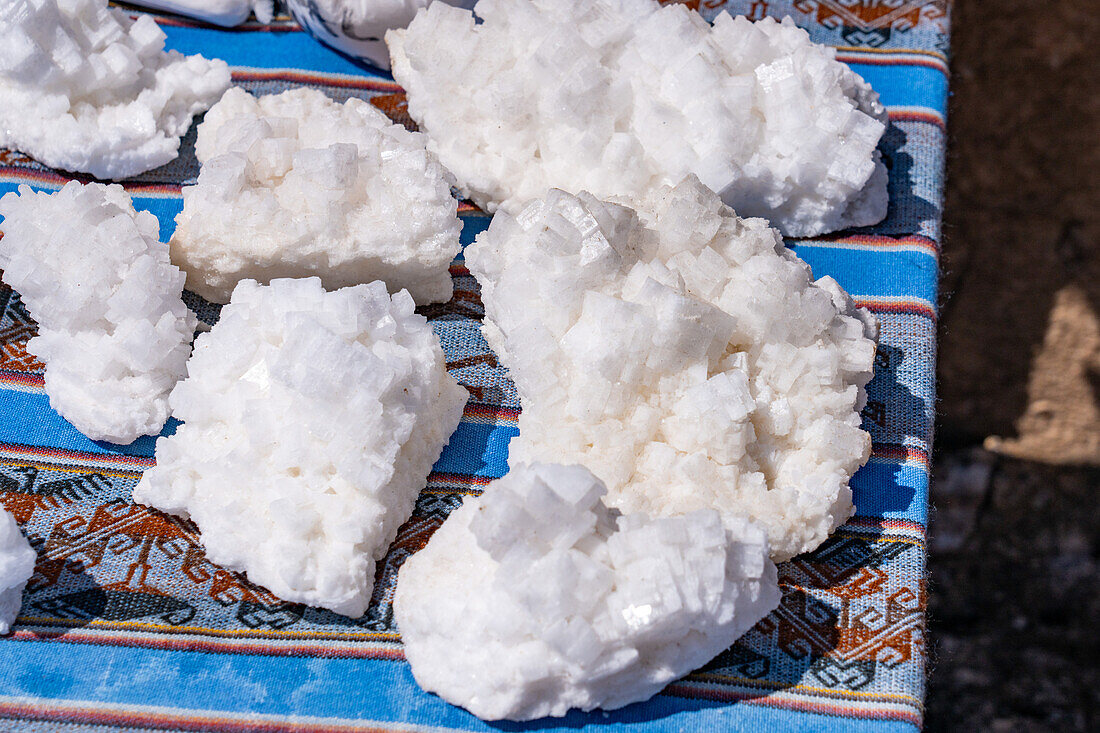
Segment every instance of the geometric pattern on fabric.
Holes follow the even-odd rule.
[[[417,688],[407,667],[390,605],[400,563],[422,546],[453,509],[505,471],[508,441],[515,435],[519,406],[513,385],[479,333],[482,309],[477,286],[460,255],[450,267],[456,291],[449,303],[422,308],[442,342],[450,372],[472,394],[462,421],[379,569],[370,608],[359,620],[280,600],[259,586],[206,560],[194,525],[132,503],[131,490],[143,471],[153,464],[153,437],[123,447],[89,441],[51,410],[42,388],[42,367],[24,348],[37,327],[16,293],[0,285],[0,503],[13,513],[39,554],[13,634],[0,640],[0,721],[27,730],[111,731],[116,730],[499,730]],[[875,86],[888,110],[891,123],[880,147],[890,172],[890,214],[880,225],[787,244],[820,275],[831,275],[881,321],[881,343],[863,417],[874,443],[872,460],[852,480],[858,513],[819,549],[780,565],[781,605],[732,647],[650,701],[616,711],[506,726],[517,731],[581,727],[587,730],[911,730],[921,725],[924,689],[925,535],[934,393],[936,313],[947,91],[948,3],[809,0],[724,2],[689,2],[709,19],[724,10],[756,17],[789,15]],[[339,100],[354,96],[369,100],[395,120],[410,126],[401,89],[391,80],[322,47],[287,20],[224,31],[153,13],[167,34],[169,48],[226,59],[236,84],[258,94],[309,85]],[[166,240],[182,205],[179,189],[197,176],[193,127],[176,162],[124,182],[137,207],[157,215]],[[23,183],[54,191],[71,178],[13,151],[0,151],[0,196]],[[489,216],[463,203],[463,244],[487,227]],[[216,322],[218,309],[188,294],[188,304],[208,323]]]

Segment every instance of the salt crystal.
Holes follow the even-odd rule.
[[[513,214],[552,187],[599,196],[626,195],[640,203],[651,189],[674,184],[693,172],[741,215],[766,217],[787,236],[803,236],[879,222],[887,212],[886,170],[875,147],[886,129],[887,115],[870,85],[835,58],[835,50],[815,43],[789,19],[752,21],[722,13],[712,26],[682,4],[661,5],[655,0],[597,0],[579,5],[571,0],[480,0],[476,15],[436,2],[420,12],[407,29],[387,33],[395,78],[407,91],[409,112],[430,139],[429,147],[456,177],[461,193],[491,212],[500,207]]]
[[[150,212],[137,212],[121,186],[71,182],[55,193],[35,192],[26,185],[0,199],[0,264],[4,281],[19,293],[40,330],[27,344],[27,350],[45,364],[45,389],[54,410],[90,438],[125,444],[142,435],[157,433],[169,416],[168,393],[184,374],[196,321],[181,299],[184,275],[169,262],[168,246],[158,240],[159,222]]]
[[[814,282],[809,266],[783,247],[781,236],[761,219],[740,219],[699,181],[691,177],[679,185],[656,190],[638,213],[620,204],[554,190],[513,217],[501,211],[465,254],[467,265],[478,280],[486,310],[482,331],[515,382],[522,406],[518,435],[509,446],[510,465],[534,461],[583,463],[608,486],[608,503],[625,511],[666,517],[709,507],[727,516],[748,516],[766,528],[774,559],[778,561],[815,548],[853,512],[849,478],[869,457],[870,436],[859,428],[875,351],[876,321],[828,277]]]
[[[444,169],[424,148],[423,137],[394,124],[380,111],[356,98],[339,105],[317,90],[300,89],[258,98],[233,88],[209,111],[199,129],[195,153],[203,165],[196,185],[183,188],[184,206],[171,242],[173,260],[188,274],[188,288],[213,302],[225,302],[239,280],[318,276],[329,290],[382,279],[393,293],[406,288],[418,303],[448,301],[453,289],[448,267],[459,250],[460,222]]]
[[[21,532],[12,514],[0,507],[0,635],[8,634],[21,606],[24,587],[34,572],[36,553]]]
[[[656,520],[639,514],[621,516],[603,503],[604,485],[583,467],[546,464],[519,465],[487,487],[481,497],[469,499],[444,522],[424,548],[404,562],[393,603],[406,655],[418,684],[484,719],[524,720],[565,714],[569,709],[613,709],[651,697],[670,682],[711,660],[779,604],[780,592],[762,527],[743,519],[722,519],[712,509]]]
[[[103,179],[124,178],[161,166],[177,157],[181,136],[188,130],[193,116],[209,108],[231,84],[226,62],[164,50],[165,35],[149,15],[133,20],[122,10],[108,8],[106,0],[13,0],[0,4],[0,145],[20,150],[48,166],[87,173]]]
[[[405,291],[390,297],[381,281],[325,293],[319,279],[276,279],[268,286],[242,280],[211,331],[198,337],[186,377],[170,395],[173,414],[184,422],[172,436],[157,440],[157,465],[144,473],[133,494],[135,501],[190,518],[200,527],[208,560],[240,572],[284,600],[320,606],[354,618],[365,613],[374,581],[375,566],[408,516],[432,466],[460,419],[468,394],[448,375],[437,337]]]

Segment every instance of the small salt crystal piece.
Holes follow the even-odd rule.
[[[36,560],[36,553],[27,540],[22,534],[12,514],[0,507],[0,635],[8,634],[18,614],[22,601],[22,594],[26,583],[33,574]]]
[[[449,266],[458,251],[461,225],[445,170],[425,148],[423,137],[394,124],[372,105],[354,98],[340,105],[317,90],[299,89],[257,98],[235,87],[210,110],[199,128],[195,154],[203,165],[196,185],[183,188],[184,203],[171,244],[173,261],[187,273],[189,289],[214,302],[226,302],[237,281],[250,277],[264,283],[274,278],[319,276],[328,290],[382,279],[393,293],[406,288],[418,304],[447,301],[453,292]]]
[[[408,28],[387,33],[395,78],[407,91],[409,113],[430,138],[430,148],[456,177],[460,192],[491,212],[500,207],[513,214],[550,188],[644,200],[648,190],[676,183],[693,172],[741,215],[764,217],[787,236],[806,236],[879,222],[887,213],[887,174],[876,147],[886,128],[887,115],[872,87],[835,57],[835,50],[815,43],[788,18],[781,23],[769,18],[755,23],[723,13],[711,25],[681,3],[662,6],[655,0],[480,0],[475,14],[436,3],[419,12]]]
[[[411,556],[401,568],[393,608],[412,673],[421,686],[487,720],[521,720],[564,715],[569,709],[613,709],[651,697],[672,681],[711,660],[777,606],[781,596],[762,527],[743,519],[721,519],[715,511],[703,510],[677,517],[652,519],[642,514],[622,515],[604,505],[605,486],[584,467],[547,464],[518,465],[487,487],[481,497],[469,499],[442,524],[424,549]]]
[[[654,191],[638,213],[624,205],[553,190],[514,217],[501,211],[464,255],[480,286],[485,309],[483,333],[514,381],[522,404],[518,435],[509,446],[510,465],[535,461],[583,463],[608,485],[608,503],[624,511],[669,516],[711,507],[726,516],[747,516],[764,526],[776,562],[815,548],[853,512],[849,478],[869,457],[871,437],[860,428],[866,385],[872,376],[877,325],[871,313],[857,307],[831,277],[814,281],[809,266],[784,247],[780,235],[761,219],[742,219],[693,176],[678,185]]]
[[[209,108],[231,84],[226,62],[164,50],[165,35],[149,15],[133,20],[121,10],[108,8],[107,0],[14,0],[0,4],[0,146],[17,149],[52,167],[88,173],[102,179],[126,178],[165,164],[177,157],[181,136],[187,132],[193,116]]]
[[[198,337],[186,377],[170,395],[173,414],[184,422],[172,436],[157,440],[157,465],[145,472],[133,493],[134,501],[192,519],[199,527],[208,559],[228,569],[247,572],[249,579],[288,601],[320,606],[354,618],[365,613],[373,587],[375,568],[409,514],[431,468],[458,423],[468,394],[447,372],[439,342],[404,290],[390,297],[381,281],[325,293],[319,279],[275,279],[268,287],[247,279],[239,283],[212,330]]]
[[[136,212],[129,197],[119,185],[87,184],[71,181],[54,194],[36,192],[26,185],[0,199],[0,264],[5,282],[18,292],[40,328],[37,335],[28,342],[27,350],[45,364],[45,389],[53,408],[89,438],[125,444],[142,435],[157,434],[169,416],[168,393],[185,373],[196,320],[181,300],[184,276],[170,261],[167,245],[159,241],[159,222],[150,212]]]

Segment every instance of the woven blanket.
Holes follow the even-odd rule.
[[[831,275],[881,321],[882,341],[863,419],[874,440],[873,458],[853,479],[857,514],[818,550],[780,565],[780,607],[719,657],[649,701],[608,713],[598,712],[524,724],[486,724],[418,688],[405,661],[390,605],[401,561],[420,548],[453,509],[503,472],[520,405],[513,387],[479,332],[482,309],[476,285],[459,257],[451,267],[456,292],[451,303],[423,308],[443,344],[451,372],[472,394],[461,425],[432,472],[411,516],[379,568],[371,609],[357,620],[282,600],[206,559],[195,526],[131,503],[131,491],[142,471],[154,463],[153,437],[122,447],[88,440],[52,411],[43,390],[42,367],[24,348],[36,327],[16,292],[0,288],[0,501],[13,514],[40,554],[13,634],[0,640],[0,729],[106,731],[118,728],[169,730],[328,731],[485,730],[766,731],[910,730],[921,725],[924,684],[925,529],[934,390],[935,328],[947,89],[948,0],[758,0],[692,2],[708,18],[725,9],[755,17],[789,15],[872,84],[888,107],[891,123],[881,147],[890,172],[890,213],[880,226],[788,243],[819,275]],[[368,99],[395,119],[410,125],[398,85],[323,47],[287,20],[226,31],[156,15],[173,49],[226,59],[237,84],[258,95],[311,85],[340,100],[353,96]],[[197,175],[193,127],[178,161],[124,183],[138,207],[156,214],[165,240],[182,205],[180,189]],[[15,152],[0,150],[0,195],[23,183],[54,191],[68,179]],[[488,216],[466,203],[460,209],[465,244],[488,225]],[[214,322],[217,310],[191,298],[204,321]]]

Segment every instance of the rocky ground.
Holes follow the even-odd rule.
[[[939,363],[939,402],[930,539],[930,669],[926,725],[928,731],[1088,731],[1100,729],[1100,512],[1096,509],[1100,487],[1100,265],[1100,80],[1094,48],[1100,35],[1100,3],[1075,0],[957,0],[953,16],[953,71]]]
[[[1097,639],[1097,623],[1100,618],[1100,567],[1097,555],[1100,517],[1094,509],[1100,469],[1059,467],[1000,457],[979,449],[940,451],[933,502],[936,507],[931,538],[930,619],[931,658],[926,720],[927,731],[1094,731],[1100,728],[1100,644]]]

